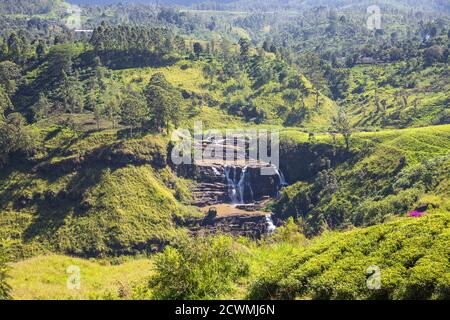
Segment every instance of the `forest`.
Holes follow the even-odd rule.
[[[118,1],[6,0],[0,2],[0,299],[185,300],[235,299],[340,300],[448,300],[450,296],[450,151],[450,5],[444,0],[430,2],[418,0],[372,1],[339,0],[303,1],[260,0],[200,1]],[[280,163],[272,177],[259,177],[262,164],[253,165],[196,163],[191,167],[176,166],[172,161],[173,133],[185,128],[191,131],[200,120],[206,129],[222,131],[230,129],[278,130],[280,137]],[[380,25],[371,29],[368,22],[377,14],[367,9],[375,3],[380,11]],[[382,274],[378,288],[372,287],[373,265]],[[82,275],[81,285],[71,274],[74,266]]]

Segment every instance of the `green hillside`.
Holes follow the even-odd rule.
[[[62,0],[8,1],[0,2],[0,299],[449,299],[450,125],[450,6],[444,1],[400,0],[380,1],[374,10],[371,1],[342,0],[300,1],[215,1],[184,7],[140,3],[85,5],[75,8]],[[278,130],[280,134],[280,162],[275,175],[261,178],[259,174],[269,161],[254,156],[252,147],[230,146],[230,140],[214,139],[213,146],[222,144],[225,150],[245,151],[252,165],[195,162],[192,166],[176,166],[171,158],[173,133],[180,128],[193,132],[199,120],[206,129],[251,129]],[[67,288],[68,266],[80,266],[84,285],[77,291]],[[366,283],[373,271],[381,271],[381,289],[369,290]],[[196,138],[195,145],[206,148],[209,143]],[[277,150],[267,150],[273,157]]]
[[[250,291],[250,298],[257,299],[419,299],[448,299],[450,286],[449,251],[448,243],[450,235],[449,225],[450,217],[448,212],[432,214],[421,218],[402,218],[392,222],[360,230],[356,230],[340,233],[327,233],[302,250],[296,250],[272,263],[268,269],[255,281]],[[372,272],[367,270],[371,266],[377,266],[381,273],[381,290],[369,290],[366,283]]]
[[[324,170],[286,188],[273,206],[274,211],[281,217],[291,216],[304,223],[306,233],[315,234],[327,229],[345,228],[351,225],[370,225],[384,222],[390,219],[393,215],[402,214],[421,205],[449,210],[450,181],[449,166],[450,127],[446,125],[432,127],[356,134],[352,138],[353,150],[338,157],[332,155],[337,146],[330,136],[318,136],[318,144],[330,150],[328,154],[316,157],[316,161],[327,163],[331,159],[331,163],[320,167]],[[303,137],[290,133],[286,153],[299,153],[303,150],[314,149]],[[303,176],[304,167],[290,164],[296,157],[290,157],[282,164],[291,176]],[[341,147],[343,142],[337,142]]]
[[[424,68],[401,63],[399,64],[386,64],[375,66],[361,66],[350,69],[348,94],[345,99],[345,104],[350,106],[349,109],[355,125],[362,128],[389,127],[416,127],[444,123],[448,122],[450,110],[447,92],[450,88],[447,80],[450,74],[450,70],[447,64]]]
[[[174,221],[196,212],[185,207],[181,202],[189,198],[189,192],[185,182],[175,177],[166,164],[166,143],[164,139],[152,136],[147,136],[139,139],[123,141],[117,140],[117,131],[87,134],[56,127],[40,131],[44,148],[37,156],[35,165],[25,164],[12,167],[2,172],[0,187],[1,210],[0,221],[0,237],[13,240],[13,255],[15,259],[48,251],[69,253],[74,255],[93,256],[125,254],[155,250],[179,231]]]
[[[356,229],[344,232],[328,232],[311,240],[307,240],[299,234],[299,229],[290,222],[286,228],[280,228],[275,234],[259,244],[242,239],[233,243],[233,249],[238,250],[243,268],[248,267],[248,272],[238,280],[233,290],[219,297],[232,299],[448,299],[450,286],[448,257],[450,253],[447,244],[449,240],[449,212],[435,211],[422,218],[400,217],[391,222],[363,229]],[[103,299],[126,299],[150,297],[152,288],[143,289],[154,274],[154,260],[140,259],[128,261],[101,261],[77,259],[61,256],[47,256],[22,261],[14,264],[11,274],[12,296],[17,299],[72,299],[76,298]],[[72,265],[79,266],[82,271],[82,290],[68,290],[66,284],[66,269]],[[377,285],[369,280],[373,270],[380,270],[381,290],[369,290],[367,284]],[[202,261],[201,270],[214,270],[213,261]],[[206,254],[212,256],[218,253],[198,252],[199,257],[191,257],[192,262]],[[209,279],[203,279],[197,284],[201,287]]]

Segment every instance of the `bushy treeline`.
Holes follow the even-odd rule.
[[[25,14],[29,15],[38,14],[45,14],[50,12],[54,8],[57,3],[57,0],[3,0],[0,4],[0,14]]]
[[[420,218],[404,217],[391,222],[367,228],[341,232],[328,232],[310,241],[306,241],[299,226],[290,220],[258,244],[242,239],[237,240],[226,236],[189,237],[177,239],[173,245],[155,257],[155,273],[149,280],[136,285],[133,291],[133,299],[213,299],[232,298],[263,299],[368,300],[419,300],[438,299],[445,300],[450,298],[450,286],[448,258],[449,224],[449,212],[436,212]]]
[[[137,287],[135,294],[137,298],[148,298],[168,300],[203,300],[224,298],[236,290],[236,282],[241,278],[248,275],[249,265],[244,259],[243,247],[237,243],[229,236],[205,236],[189,237],[176,238],[172,246],[168,246],[164,251],[155,257],[155,273],[148,282]]]
[[[173,34],[170,30],[163,28],[153,28],[122,26],[110,26],[103,22],[99,27],[95,29],[90,41],[94,48],[95,53],[101,57],[107,64],[117,68],[122,68],[134,66],[158,65],[160,59],[166,54],[170,54],[183,53],[185,48],[184,39]]]

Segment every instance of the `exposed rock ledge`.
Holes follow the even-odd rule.
[[[202,210],[207,215],[203,218],[195,219],[187,222],[187,226],[193,234],[222,233],[230,234],[234,236],[245,236],[254,239],[260,239],[263,235],[268,233],[268,227],[266,219],[268,212],[258,211],[247,211],[231,205],[221,204],[221,205],[204,208]]]

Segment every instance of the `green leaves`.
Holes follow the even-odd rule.
[[[250,297],[257,297],[261,299],[275,298],[351,299],[448,299],[450,290],[448,257],[450,253],[448,246],[450,231],[448,225],[450,218],[449,213],[440,213],[417,219],[406,218],[393,222],[365,229],[338,233],[327,233],[317,239],[296,256],[286,258],[278,263],[287,267],[276,270],[269,270],[261,275],[254,283],[250,291]],[[367,286],[368,276],[367,271],[370,266],[376,266],[380,269],[381,289],[373,290]]]
[[[26,121],[20,113],[13,113],[8,116],[4,122],[0,122],[0,167],[9,161],[9,158],[12,153],[18,153],[22,155],[28,156],[35,152],[37,145],[36,146],[37,141],[34,132],[30,128],[26,126]]]
[[[163,129],[169,130],[171,124],[177,126],[182,116],[181,99],[181,94],[169,83],[167,81],[162,73],[154,74],[144,92],[144,94],[147,100],[147,105],[151,120],[157,132],[159,132]]]
[[[10,294],[11,288],[7,283],[8,276],[7,274],[8,268],[6,264],[7,260],[7,254],[5,246],[5,245],[2,240],[0,243],[0,300],[4,300],[9,299],[11,298]]]
[[[199,236],[194,238],[187,237],[179,238],[173,247],[166,248],[164,252],[158,255],[155,260],[156,273],[149,282],[149,287],[154,291],[154,298],[159,299],[191,300],[196,299],[220,299],[223,295],[231,292],[237,280],[248,273],[248,266],[242,259],[238,249],[238,245],[234,243],[232,238],[228,236],[202,237]]]

